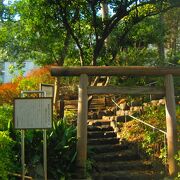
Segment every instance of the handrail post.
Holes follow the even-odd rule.
[[[78,93],[78,112],[77,129],[77,166],[85,170],[86,166],[87,154],[87,123],[88,105],[88,98],[87,91],[88,81],[88,77],[86,74],[82,74],[81,76],[80,74],[80,79]]]
[[[169,175],[172,176],[176,175],[177,167],[175,157],[174,157],[176,153],[177,149],[177,138],[176,121],[176,109],[175,100],[174,89],[173,78],[172,74],[169,74],[165,76],[165,82],[166,100],[166,119],[167,133],[167,137],[168,155],[168,161]]]

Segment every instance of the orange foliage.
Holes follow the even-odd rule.
[[[50,67],[48,66],[43,67],[38,69],[35,69],[28,73],[26,77],[29,78],[35,78],[38,83],[42,83],[53,84],[54,82],[54,78],[51,76],[50,71]]]
[[[3,103],[8,103],[12,104],[13,103],[13,99],[16,97],[18,97],[18,96],[20,92],[19,92],[17,87],[17,83],[7,83],[0,85],[0,105],[5,104]]]
[[[32,70],[32,71],[28,73],[26,77],[19,77],[14,80],[14,83],[7,83],[0,85],[0,105],[2,105],[4,103],[12,103],[14,98],[19,96],[21,90],[38,90],[39,88],[39,84],[41,83],[52,84],[54,83],[54,79],[50,74],[49,67],[47,66],[48,67],[43,67],[38,69]]]

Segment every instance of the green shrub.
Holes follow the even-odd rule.
[[[13,114],[13,107],[11,105],[5,104],[1,106],[0,107],[0,130],[3,131],[1,130],[6,130],[8,129],[8,125],[10,122],[11,120],[12,122]]]
[[[67,177],[71,174],[68,173],[71,172],[76,156],[76,128],[73,126],[67,123],[66,118],[62,120],[56,121],[53,123],[53,127],[52,131],[49,132],[48,139],[48,171],[50,178],[54,179],[58,179],[63,177]]]
[[[179,150],[176,155],[175,158],[177,162],[178,166],[178,171],[180,168],[180,150]],[[178,180],[180,177],[180,171],[179,171],[178,172],[178,173],[176,178],[174,178]]]
[[[77,115],[74,110],[65,110],[64,112],[64,116],[65,118],[67,123],[72,124],[77,124],[75,123],[77,119]]]
[[[10,172],[14,172],[15,165],[14,167],[14,165],[15,155],[13,151],[14,142],[9,136],[8,132],[6,131],[0,131],[0,179],[4,180],[8,180],[8,173]]]
[[[165,160],[167,157],[166,150],[167,152],[164,142],[165,135],[160,132],[156,130],[146,126],[145,128],[144,126],[145,131],[144,135],[144,139],[142,143],[142,146],[145,150],[148,155],[152,157],[156,157],[161,158],[163,163],[166,163]],[[152,107],[147,107],[146,106],[144,114],[139,118],[146,122],[154,126],[155,127],[165,131],[166,133],[166,123],[165,118],[166,120],[165,113],[165,107],[163,106],[150,106]]]
[[[121,131],[122,138],[124,138],[128,140],[129,141],[133,141],[140,142],[141,148],[142,146],[143,151],[145,151],[148,156],[161,158],[163,162],[164,162],[166,154],[165,152],[166,152],[164,148],[164,134],[163,134],[155,129],[153,129],[135,120],[131,120],[133,121],[126,122]],[[155,127],[160,129],[166,131],[165,113],[165,109],[164,106],[153,106],[149,107],[145,107],[142,115],[138,118],[149,124],[154,126]]]
[[[68,119],[59,120],[57,119],[54,120],[52,129],[47,130],[47,137],[48,159],[48,176],[52,179],[59,179],[63,177],[69,177],[75,161],[76,155],[76,130],[75,126],[71,125],[72,114],[72,113],[66,115]],[[8,179],[8,172],[16,173],[20,173],[21,161],[21,154],[20,145],[21,141],[20,130],[15,130],[13,126],[13,110],[12,106],[8,105],[0,106],[0,179],[4,180]],[[36,167],[43,164],[43,135],[42,130],[27,130],[25,133],[25,143],[26,165],[26,171],[27,175],[31,175],[32,177],[36,176]]]
[[[53,122],[53,128],[48,130],[47,131],[47,152],[48,175],[49,179],[59,179],[63,177],[69,177],[76,157],[76,128],[70,124],[64,119],[65,120],[57,120]],[[37,177],[43,175],[43,174],[40,175],[37,171],[37,167],[42,167],[43,163],[43,134],[42,130],[29,130],[25,132],[25,143],[26,165],[26,173],[31,176],[33,177]],[[11,129],[11,134],[20,144],[20,131],[18,130]],[[15,148],[17,156],[20,160],[20,152],[19,154],[20,149],[20,145],[17,143]]]

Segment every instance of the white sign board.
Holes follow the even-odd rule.
[[[18,98],[14,100],[14,127],[17,129],[42,129],[51,128],[52,126],[52,98]]]
[[[42,86],[40,88],[41,90],[46,92],[46,97],[53,97],[54,95],[54,86],[49,84],[43,84],[39,85]]]

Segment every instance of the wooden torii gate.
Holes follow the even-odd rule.
[[[164,94],[166,102],[166,121],[167,133],[168,161],[169,175],[171,176],[175,175],[177,171],[177,167],[176,162],[174,157],[177,151],[177,139],[176,116],[176,110],[174,89],[173,76],[180,76],[180,67],[158,67],[132,66],[126,67],[104,66],[94,66],[72,67],[58,67],[56,66],[51,68],[51,76],[80,76],[78,95],[78,110],[77,133],[77,163],[78,167],[82,168],[86,168],[87,152],[87,129],[88,107],[88,95],[97,94]],[[123,76],[121,75],[147,76],[165,76],[165,85],[163,88],[149,87],[122,87],[124,88],[116,87],[94,87],[88,86],[88,76]]]

